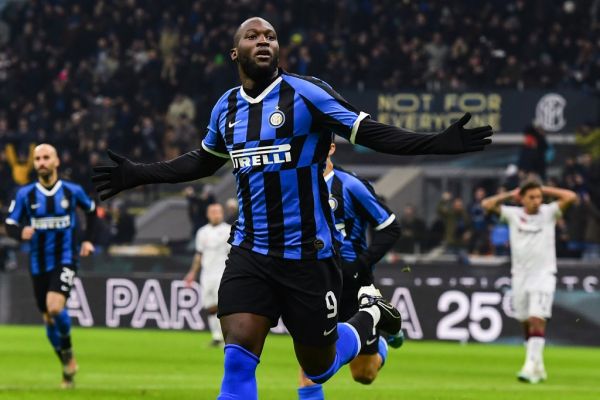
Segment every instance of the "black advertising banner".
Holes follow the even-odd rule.
[[[522,132],[526,125],[534,123],[540,126],[549,133],[572,132],[583,123],[599,123],[600,104],[596,96],[573,90],[553,91],[529,90],[525,91],[509,90],[476,92],[440,92],[436,93],[420,92],[343,92],[349,102],[359,109],[369,113],[380,122],[416,131],[441,131],[468,111],[473,115],[472,123],[478,126],[490,124],[497,132]]]
[[[512,315],[509,267],[485,267],[446,265],[415,266],[408,268],[400,264],[378,266],[376,273],[376,283],[386,297],[402,311],[406,336],[412,340],[427,339],[486,342],[521,342],[521,327]],[[75,323],[85,327],[102,326],[113,328],[205,329],[206,324],[200,301],[200,287],[197,283],[187,288],[178,274],[168,274],[131,272],[129,276],[84,275],[76,280],[68,306]],[[548,339],[553,343],[587,345],[600,345],[600,273],[600,267],[578,267],[559,267],[552,319],[548,329]],[[30,279],[25,273],[0,274],[0,323],[39,323],[40,319],[33,300]],[[281,333],[285,329],[281,326],[276,331]]]

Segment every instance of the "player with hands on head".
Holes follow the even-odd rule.
[[[146,164],[135,163],[111,152],[112,166],[96,167],[93,179],[103,200],[126,189],[145,184],[183,182],[210,176],[231,159],[236,179],[239,214],[230,239],[231,249],[219,291],[219,315],[225,339],[225,371],[219,399],[257,399],[257,389],[255,373],[267,334],[281,316],[293,339],[296,356],[307,377],[318,383],[324,382],[358,354],[362,345],[371,337],[374,327],[392,334],[400,332],[401,319],[397,310],[384,300],[373,286],[361,287],[360,310],[346,323],[337,324],[341,280],[334,248],[335,232],[327,187],[322,176],[333,132],[356,144],[391,154],[454,154],[481,150],[490,143],[491,127],[464,128],[470,117],[466,115],[442,132],[434,134],[418,134],[374,121],[366,113],[358,111],[327,84],[316,78],[292,74],[279,69],[279,45],[274,27],[262,18],[253,17],[243,22],[235,32],[230,57],[237,65],[241,85],[227,91],[214,106],[202,147],[169,161]]]
[[[543,356],[545,342],[546,320],[551,317],[553,299],[555,290],[557,265],[556,264],[555,229],[556,223],[562,214],[577,198],[576,193],[565,189],[543,186],[538,181],[527,181],[519,188],[482,199],[482,207],[488,212],[493,212],[500,215],[501,219],[508,223],[511,254],[512,299],[515,318],[522,323],[526,342],[526,361],[516,377],[523,382],[536,383],[547,379]],[[513,200],[522,206],[510,206],[501,204],[509,200]],[[542,203],[544,196],[558,199],[547,204]]]

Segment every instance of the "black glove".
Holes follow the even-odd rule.
[[[471,113],[466,113],[463,117],[454,123],[442,132],[436,135],[433,144],[435,154],[458,154],[467,152],[482,151],[486,145],[492,143],[489,137],[493,134],[492,127],[488,125],[471,129],[463,128],[471,118]]]
[[[122,191],[139,185],[140,183],[137,182],[135,168],[136,164],[126,158],[115,153],[107,149],[107,154],[117,165],[105,166],[98,166],[93,168],[94,176],[93,174],[92,179],[101,200],[105,200],[116,195]]]

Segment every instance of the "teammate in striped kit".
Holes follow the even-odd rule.
[[[70,331],[71,321],[65,306],[77,271],[78,263],[78,255],[87,256],[94,252],[94,247],[90,239],[96,216],[94,203],[85,193],[79,185],[58,179],[57,169],[60,163],[56,150],[52,145],[42,144],[34,149],[34,167],[38,176],[38,181],[20,188],[10,206],[6,224],[9,235],[15,239],[30,242],[30,269],[37,306],[42,313],[48,338],[63,366],[62,388],[73,388],[73,378],[78,368],[72,351]],[[76,237],[77,227],[76,207],[80,206],[86,212],[87,220],[85,236],[80,248]]]
[[[392,247],[400,235],[400,227],[395,215],[384,203],[367,181],[333,164],[331,157],[335,152],[337,146],[332,142],[327,160],[324,176],[330,194],[329,203],[334,215],[335,228],[343,235],[340,251],[343,282],[339,310],[339,321],[348,321],[359,309],[357,297],[360,287],[373,284],[373,267]],[[388,349],[388,342],[394,347],[400,347],[403,342],[403,335],[401,330],[397,335],[390,336],[387,340],[375,331],[367,341],[358,356],[349,363],[350,370],[354,380],[363,384],[372,384],[386,360]],[[299,400],[324,400],[323,386],[312,382],[301,373],[298,394]],[[367,232],[370,225],[372,229],[370,244],[367,244]]]
[[[372,121],[366,113],[357,111],[328,85],[319,79],[288,74],[278,68],[279,48],[274,28],[262,18],[251,18],[240,25],[236,32],[230,56],[237,64],[241,85],[226,92],[213,108],[207,132],[201,148],[169,161],[149,164],[137,164],[111,152],[110,156],[117,165],[96,167],[94,181],[103,200],[125,189],[148,183],[179,182],[197,179],[211,175],[229,160],[233,162],[240,210],[239,219],[232,228],[231,249],[219,291],[219,315],[225,339],[225,371],[219,399],[257,399],[255,372],[267,333],[281,316],[292,336],[298,361],[310,379],[319,383],[324,382],[359,353],[362,345],[371,337],[374,326],[393,335],[400,331],[401,321],[398,311],[385,301],[373,286],[360,288],[360,310],[346,323],[338,324],[338,303],[341,281],[334,244],[335,231],[326,183],[322,177],[333,131],[352,142],[391,154],[451,154],[481,150],[490,143],[491,127],[464,129],[469,116],[465,116],[441,133],[432,135],[416,134]]]

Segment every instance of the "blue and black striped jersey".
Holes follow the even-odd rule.
[[[336,167],[325,178],[330,194],[329,202],[334,213],[335,227],[342,233],[343,239],[341,249],[341,257],[348,261],[354,261],[367,247],[367,231],[369,224],[377,231],[381,230],[389,226],[395,220],[395,216],[378,197],[369,183],[353,174],[340,168]]]
[[[30,242],[30,271],[33,276],[53,269],[58,266],[65,265],[77,266],[78,262],[78,244],[76,234],[77,225],[76,206],[80,207],[87,212],[92,212],[95,208],[95,204],[85,193],[81,186],[59,179],[49,191],[39,183],[32,183],[20,188],[10,206],[6,224],[19,225],[27,225],[33,227],[35,232]]]
[[[350,140],[354,139],[359,124],[368,114],[358,112],[328,85],[319,79],[281,72],[276,80],[255,98],[248,96],[240,86],[225,93],[214,107],[206,136],[201,144],[204,149],[214,155],[231,159],[237,183],[237,195],[239,203],[239,218],[232,228],[230,243],[262,254],[293,259],[327,258],[333,255],[333,239],[334,233],[332,213],[328,203],[329,194],[322,175],[331,141],[332,131]]]

